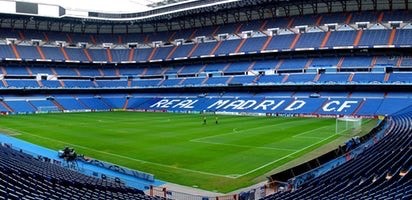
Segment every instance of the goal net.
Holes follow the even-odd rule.
[[[46,113],[55,112],[59,112],[59,110],[57,106],[39,106],[38,109],[38,113]]]
[[[340,118],[336,118],[336,134],[355,135],[361,132],[362,124],[362,118],[346,117],[342,117]]]

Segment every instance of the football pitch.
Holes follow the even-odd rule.
[[[296,159],[304,159],[305,155],[326,144],[335,142],[334,149],[349,137],[335,134],[335,119],[270,117],[234,116],[218,116],[218,125],[214,115],[206,115],[206,124],[203,124],[203,116],[198,114],[151,113],[129,112],[97,112],[95,113],[69,113],[3,116],[0,119],[0,132],[7,133],[24,140],[56,150],[61,149],[65,146],[74,147],[78,153],[91,157],[153,174],[158,179],[189,186],[195,186],[212,191],[227,192],[265,180],[274,169]],[[368,132],[377,122],[373,120],[364,120],[363,133]],[[325,153],[331,149],[324,149]]]

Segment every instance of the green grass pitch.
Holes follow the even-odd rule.
[[[78,153],[91,157],[154,174],[156,178],[167,181],[189,186],[195,185],[204,189],[222,192],[226,192],[253,184],[264,180],[271,170],[306,154],[323,145],[343,138],[335,133],[335,119],[255,117],[247,116],[219,116],[219,123],[215,125],[215,117],[211,115],[207,116],[207,124],[203,125],[203,117],[197,114],[148,113],[130,112],[100,112],[98,113],[76,113],[25,115],[5,116],[0,118],[0,131],[12,134],[19,138],[56,150],[68,146],[74,147]],[[377,122],[373,122],[369,129]]]

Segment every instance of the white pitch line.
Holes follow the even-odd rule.
[[[190,140],[190,142],[204,143],[209,144],[220,145],[227,146],[240,147],[245,148],[249,148],[266,149],[273,150],[290,151],[297,151],[297,149],[288,149],[284,148],[268,147],[261,147],[245,145],[228,144],[222,143],[212,142],[202,141],[194,140]]]
[[[3,128],[1,129],[0,130],[1,131],[3,131],[6,135],[15,136],[22,135],[22,132],[11,128]],[[8,132],[9,131],[11,132]]]
[[[291,137],[296,138],[296,137],[303,138],[307,138],[305,137],[299,137],[302,135],[315,131],[322,129],[323,129],[328,126],[323,126],[321,127],[307,131],[300,133]],[[321,139],[325,137],[323,137],[318,137],[318,139]],[[329,126],[331,126],[330,124]]]
[[[197,173],[207,175],[222,177],[234,179],[238,178],[230,175],[225,175],[212,173],[195,170],[177,167],[158,163],[134,158],[132,158],[125,156],[111,153],[94,149],[80,145],[70,143],[51,138],[41,136],[22,131],[18,131],[21,133],[27,134],[36,137],[52,141],[58,142],[69,145],[81,148],[100,153],[117,157],[126,159],[140,162],[141,163],[146,164],[146,163],[163,167],[175,169],[185,171]]]
[[[36,137],[52,141],[54,141],[78,147],[92,151],[113,156],[140,162],[144,164],[146,163],[155,165],[168,168],[191,172],[208,175],[221,177],[235,179],[239,178],[259,170],[270,165],[302,151],[313,146],[326,140],[334,136],[335,135],[332,135],[320,141],[306,147],[305,147],[285,156],[276,160],[270,162],[257,168],[247,172],[243,174],[235,175],[225,175],[206,172],[195,170],[183,168],[167,165],[139,159],[127,157],[127,156],[120,155],[94,149],[80,145],[78,145],[50,138],[37,135],[22,131],[18,131],[16,132],[27,134]],[[200,142],[196,140],[200,140],[202,139],[215,137],[223,135],[235,134],[233,133],[225,133],[227,134],[223,134],[194,139],[193,141],[198,142]],[[294,123],[290,121],[287,122],[273,125],[265,126],[264,127],[273,127],[289,123]],[[257,127],[255,128],[247,129],[239,131],[237,132],[242,132],[256,129],[263,128],[263,127]],[[203,142],[206,143],[208,142]]]
[[[10,136],[16,136],[23,135],[21,133],[3,133]]]
[[[270,162],[257,168],[245,173],[238,176],[237,178],[240,177],[250,174],[257,171],[270,165],[277,162],[282,160],[295,154],[300,153],[300,152],[309,148],[326,140],[336,135],[332,135],[322,140],[311,145],[305,147],[297,151],[280,158],[276,160]]]
[[[295,137],[295,138],[299,138],[306,139],[304,138],[311,139],[322,139],[325,137],[321,137],[309,136],[300,136],[299,137]]]
[[[215,135],[209,136],[193,139],[194,140],[198,141],[200,140],[212,138],[217,137],[223,136],[225,135],[240,134],[244,132],[250,131],[252,130],[256,130],[269,127],[274,127],[281,126],[285,124],[291,123],[295,123],[295,121],[287,121],[283,123],[273,124],[274,125],[261,126],[248,129],[241,130],[237,130],[237,128],[235,128],[234,127],[233,132],[231,132]]]

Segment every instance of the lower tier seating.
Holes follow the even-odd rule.
[[[32,96],[22,96],[4,95],[3,99],[0,103],[0,112],[7,113],[23,113],[90,110],[95,111],[105,111],[119,109],[142,110],[163,110],[183,112],[199,111],[228,112],[256,113],[289,114],[297,115],[301,114],[310,115],[355,115],[359,116],[372,117],[380,115],[390,115],[412,104],[411,98],[412,94],[406,92],[402,93],[360,92],[349,93],[343,92],[322,92],[318,93],[304,92],[273,92],[271,93],[258,93],[254,94],[244,93],[211,94],[201,95],[197,93],[177,94],[166,94],[155,96],[149,93],[129,94],[103,94],[99,95],[83,94]]]
[[[141,200],[160,199],[155,197],[150,197],[144,194],[143,191],[127,187],[122,183],[106,179],[102,179],[88,176],[55,164],[49,163],[31,156],[9,148],[7,146],[0,146],[0,199],[90,199],[137,199]]]
[[[342,165],[317,178],[305,183],[295,190],[286,192],[278,192],[263,199],[270,200],[280,199],[284,200],[293,199],[412,199],[412,147],[412,109],[408,109],[400,114],[389,118],[390,126],[386,132],[385,137],[372,146],[368,148],[361,154]]]

